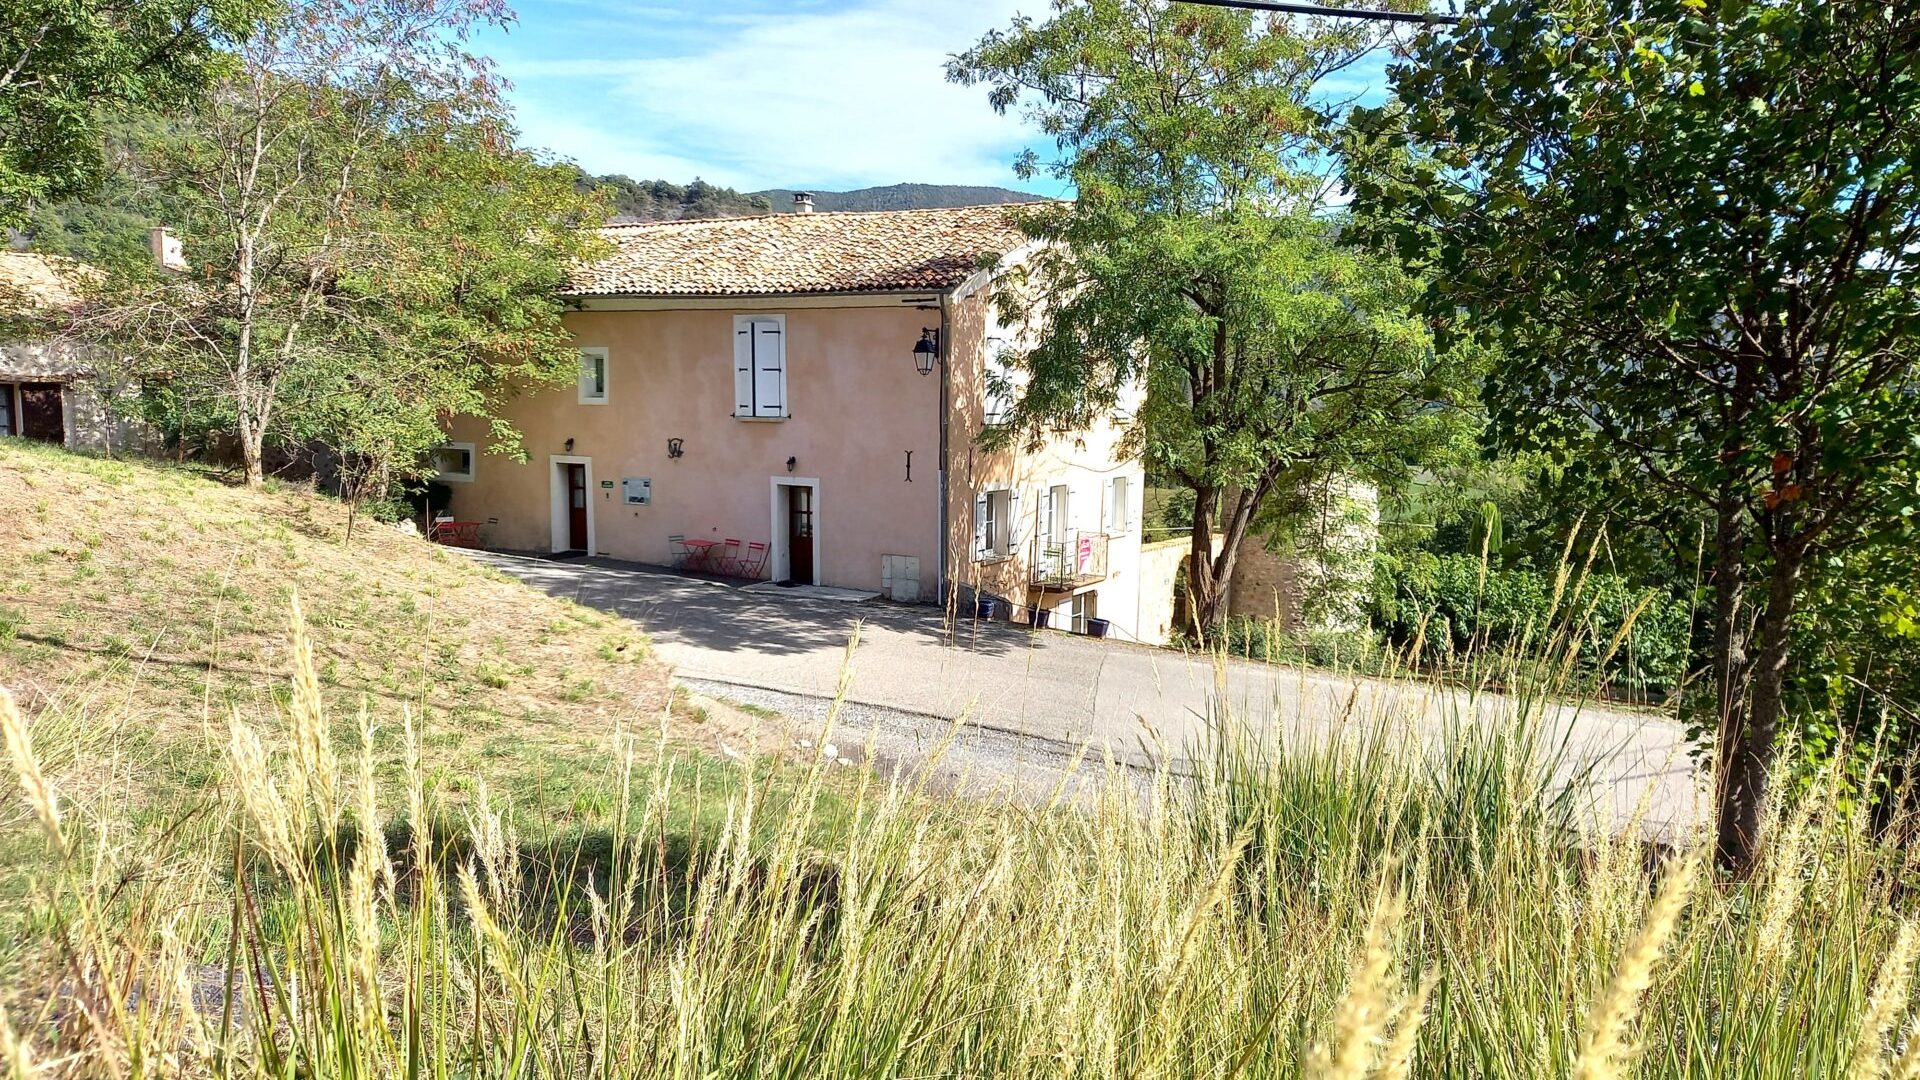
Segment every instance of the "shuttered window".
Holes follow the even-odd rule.
[[[1019,523],[1020,501],[1018,492],[1011,490],[996,490],[982,493],[976,496],[974,518],[974,550],[976,560],[997,560],[1009,557],[1020,541],[1022,534]]]
[[[744,316],[735,318],[734,369],[735,405],[734,416],[745,419],[783,419],[788,417],[785,349],[784,316]]]

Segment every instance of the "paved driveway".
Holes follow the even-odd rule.
[[[681,679],[813,701],[833,696],[846,661],[846,644],[857,625],[861,640],[851,661],[850,702],[904,721],[966,717],[969,727],[1069,754],[1084,742],[1136,763],[1155,741],[1177,752],[1204,740],[1209,701],[1223,701],[1239,718],[1297,737],[1323,733],[1347,718],[1399,713],[1432,732],[1465,717],[1492,723],[1511,715],[1511,703],[1497,696],[1334,676],[1300,668],[1207,658],[1066,634],[965,621],[957,635],[946,635],[938,609],[873,602],[851,603],[755,593],[654,568],[608,560],[555,560],[479,553],[475,557],[556,595],[631,618],[642,626]],[[1695,821],[1700,805],[1682,734],[1670,720],[1641,710],[1555,707],[1551,722],[1610,781],[1615,814],[1624,818],[1645,795],[1649,822],[1664,831]]]

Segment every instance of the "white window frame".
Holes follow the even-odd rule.
[[[1015,516],[1018,512],[1017,490],[1010,488],[999,488],[982,491],[976,500],[976,514],[984,515],[975,523],[976,546],[975,559],[981,562],[1000,562],[1011,558],[1018,534]]]
[[[1108,517],[1106,531],[1112,534],[1123,535],[1132,531],[1131,501],[1133,484],[1130,476],[1115,476],[1108,481],[1107,497]]]
[[[738,381],[733,383],[735,400],[731,415],[737,420],[748,422],[779,422],[791,418],[789,384],[790,348],[785,314],[736,315],[733,320],[733,341],[737,345],[729,351],[729,369],[737,378],[738,370],[737,341],[744,331],[751,337],[753,323],[770,322],[777,325],[781,346],[779,373],[779,401],[774,415],[763,414],[758,399],[758,372],[750,372],[749,385],[751,395],[750,412],[740,412]]]
[[[1046,493],[1044,541],[1054,545],[1063,543],[1073,530],[1071,521],[1072,493],[1069,485],[1062,483],[1049,486]]]
[[[603,347],[584,347],[578,349],[581,359],[581,368],[578,374],[578,402],[583,405],[608,405],[610,394],[610,366],[608,349]],[[589,360],[598,361],[600,376],[600,392],[596,395],[589,390],[589,372],[587,367]]]
[[[983,404],[983,425],[987,427],[1002,426],[1010,421],[1019,393],[1011,384],[1013,374],[1006,365],[1005,357],[1011,346],[1009,339],[1001,335],[989,335],[985,342],[986,369],[982,384]],[[1004,397],[996,392],[993,384],[997,380],[1006,381]]]
[[[467,470],[463,473],[452,472],[441,470],[436,470],[436,479],[445,482],[473,482],[477,466],[477,453],[474,442],[448,441],[435,448],[436,464],[440,453],[447,450],[464,451],[467,455]]]

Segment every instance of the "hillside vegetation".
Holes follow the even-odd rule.
[[[681,219],[747,216],[768,213],[776,207],[759,194],[743,194],[733,189],[709,184],[698,178],[683,186],[664,180],[636,180],[621,174],[607,174],[595,177],[583,176],[575,183],[582,191],[600,189],[609,192],[612,200],[612,220],[622,222],[677,220]]]
[[[996,186],[982,186],[902,183],[840,192],[812,190],[816,212],[858,212],[936,208],[1040,201],[1040,196]],[[810,190],[781,188],[755,192],[752,197],[765,198],[775,210],[791,209],[794,190]]]
[[[598,764],[618,723],[656,725],[668,693],[666,676],[631,623],[543,594],[417,537],[363,522],[347,544],[342,505],[293,486],[247,492],[190,468],[86,458],[16,439],[0,439],[0,683],[12,688],[28,714],[84,726],[87,745],[114,745],[140,754],[139,762],[101,760],[79,782],[127,782],[136,803],[162,803],[206,780],[230,715],[268,716],[285,700],[291,602],[297,593],[317,646],[315,666],[325,704],[350,728],[363,705],[386,735],[396,736],[406,710],[425,736],[430,766],[486,777],[499,788],[567,805],[567,789]]]

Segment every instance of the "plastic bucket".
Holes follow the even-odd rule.
[[[976,618],[983,620],[991,620],[995,618],[997,609],[996,602],[992,597],[984,596],[977,596],[976,601]]]
[[[1034,629],[1044,629],[1048,627],[1051,614],[1051,610],[1043,607],[1030,607],[1028,611],[1030,625]]]
[[[1089,618],[1086,624],[1088,637],[1103,638],[1107,636],[1111,626],[1111,621],[1099,618]]]

